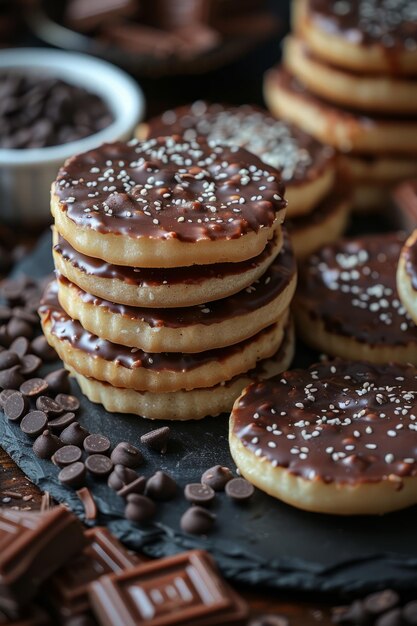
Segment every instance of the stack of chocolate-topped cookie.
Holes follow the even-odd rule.
[[[285,216],[284,188],[278,171],[244,149],[210,144],[201,138],[190,140],[175,136],[107,145],[67,160],[52,187],[52,211],[55,221],[53,254],[58,277],[46,290],[40,312],[45,336],[75,377],[84,393],[93,401],[102,403],[109,411],[126,412],[158,419],[195,419],[229,410],[238,394],[252,379],[273,376],[289,366],[293,353],[293,337],[288,308],[295,289],[296,266],[289,240],[281,225]]]
[[[344,232],[350,207],[350,199],[345,190],[342,194],[336,187],[336,164],[334,150],[297,127],[282,120],[277,120],[260,108],[247,105],[233,107],[197,101],[190,105],[167,111],[163,114],[138,127],[137,136],[142,139],[175,133],[183,135],[188,141],[202,135],[211,143],[229,146],[238,145],[260,157],[265,164],[279,169],[286,188],[286,197],[288,205],[286,226],[291,236],[295,257],[304,257],[322,245],[335,241]]]
[[[417,174],[417,17],[415,1],[409,0],[297,0],[293,2],[294,33],[285,41],[283,66],[270,70],[265,77],[265,97],[271,111],[278,116],[289,120],[322,141],[335,147],[342,153],[341,166],[354,185],[354,207],[359,210],[379,209],[389,203],[391,187],[400,181]]]

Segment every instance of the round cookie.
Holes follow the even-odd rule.
[[[389,210],[392,204],[391,194],[392,188],[385,185],[371,184],[359,184],[354,187],[352,195],[352,213],[363,214],[383,213],[385,211]]]
[[[223,262],[239,262],[255,257],[263,251],[268,240],[272,239],[285,216],[284,188],[278,172],[244,149],[222,146],[210,146],[202,137],[189,142],[177,136],[136,141],[107,144],[68,159],[60,170],[52,188],[51,208],[57,231],[78,251],[114,264],[138,267],[176,267]]]
[[[297,259],[302,259],[324,245],[331,243],[339,239],[346,229],[349,217],[351,205],[351,196],[336,190],[321,202],[311,214],[291,219],[287,219],[286,226],[290,234],[294,253]]]
[[[295,342],[293,330],[291,324],[286,329],[283,343],[273,357],[259,362],[255,368],[222,384],[213,387],[167,393],[138,392],[132,389],[122,389],[114,387],[107,383],[83,376],[67,366],[77,381],[83,393],[93,402],[102,404],[106,410],[110,412],[127,413],[141,416],[149,419],[176,420],[180,421],[200,419],[209,415],[214,416],[230,411],[236,398],[246,386],[255,380],[273,377],[289,367],[294,356]]]
[[[408,238],[401,249],[401,253],[399,257],[396,282],[399,296],[404,307],[416,325],[417,323],[417,228]]]
[[[210,104],[203,101],[197,101],[189,105],[168,111],[137,128],[137,136],[142,139],[164,135],[179,134],[192,141],[197,136],[205,136],[210,143],[232,146],[238,145],[259,156],[264,163],[279,170],[286,187],[286,199],[288,203],[288,215],[293,216],[310,212],[331,189],[335,176],[335,162],[333,150],[319,142],[301,130],[281,120],[277,120],[261,108],[248,105],[233,107],[226,107],[220,104]]]
[[[294,4],[293,22],[295,31],[303,38],[318,57],[341,67],[363,73],[390,74],[417,74],[417,24],[415,0],[397,0],[394,4],[389,0],[298,0]]]
[[[140,268],[114,265],[98,259],[87,256],[77,251],[54,230],[53,256],[56,270],[86,292],[113,302],[137,307],[158,308],[173,308],[193,306],[227,297],[248,287],[262,276],[281,250],[283,239],[283,232],[280,227],[273,239],[267,243],[263,251],[254,258],[237,263],[217,263],[209,265],[198,265],[182,268]]]
[[[370,154],[368,155],[343,155],[338,156],[338,166],[341,174],[356,184],[361,183],[367,185],[383,186],[396,184],[406,179],[417,176],[417,158],[404,158],[396,156],[378,156]]]
[[[332,102],[339,106],[389,114],[407,114],[412,115],[416,113],[417,90],[417,77],[410,78],[385,75],[376,75],[358,74],[348,70],[336,67],[318,58],[300,38],[288,36],[284,43],[284,63],[286,68],[302,83],[315,94]]]
[[[312,94],[285,69],[272,68],[264,75],[264,97],[270,111],[277,117],[286,119],[299,126],[322,142],[326,142],[342,152],[354,152],[386,156],[390,154],[413,156],[417,156],[417,117],[383,117],[350,111],[329,103]]]
[[[249,386],[235,402],[230,419],[229,442],[232,456],[242,475],[263,491],[296,507],[310,511],[341,515],[383,514],[417,504],[417,371],[414,367],[395,364],[374,365],[366,362],[334,360],[313,365],[307,370],[292,370],[272,379]]]
[[[58,298],[62,307],[71,318],[79,320],[84,328],[94,334],[115,343],[138,348],[150,352],[179,352],[192,353],[224,347],[243,341],[280,319],[290,304],[294,294],[296,283],[296,263],[288,235],[286,235],[283,248],[277,258],[262,276],[245,289],[229,297],[197,306],[172,309],[161,309],[140,308],[117,304],[107,299],[102,299],[85,292],[62,276],[57,276]]]
[[[211,386],[224,382],[255,367],[259,360],[271,357],[278,349],[282,342],[288,317],[288,310],[276,322],[243,342],[222,348],[190,354],[178,353],[151,353],[109,342],[86,331],[79,322],[70,318],[58,304],[56,281],[47,287],[39,310],[43,332],[49,344],[54,348],[61,359],[70,367],[85,376],[111,383],[115,387],[130,388],[141,391],[150,391],[160,393]]]
[[[342,240],[332,245],[326,246],[310,257],[300,268],[298,289],[294,303],[294,309],[298,332],[307,344],[324,353],[348,359],[363,359],[377,363],[395,362],[417,364],[417,327],[407,314],[398,297],[396,286],[396,268],[404,238],[401,234],[389,233]]]

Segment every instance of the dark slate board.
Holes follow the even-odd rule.
[[[100,509],[99,523],[108,525],[112,532],[131,547],[157,557],[196,547],[207,549],[212,553],[225,576],[236,582],[284,590],[312,591],[321,593],[356,594],[388,586],[404,589],[416,588],[417,580],[417,543],[415,532],[417,521],[417,508],[383,517],[342,518],[302,512],[277,501],[258,491],[250,503],[242,506],[229,501],[223,493],[219,495],[214,510],[218,516],[217,529],[207,538],[195,538],[179,531],[179,518],[188,505],[180,495],[175,501],[160,507],[156,523],[144,529],[122,519],[122,501],[106,486],[92,481],[90,485]],[[171,424],[174,434],[169,453],[163,456],[148,452],[144,474],[149,475],[159,467],[172,474],[182,487],[188,482],[198,480],[204,470],[217,463],[233,467],[227,443],[227,415],[195,422]],[[50,462],[37,459],[33,454],[30,443],[17,426],[0,418],[0,443],[30,479],[60,502],[67,502],[76,515],[83,516],[83,507],[74,492],[61,486],[57,480],[57,470]],[[112,415],[83,398],[80,420],[91,432],[104,432],[115,443],[122,440],[138,443],[140,435],[159,424],[135,417]],[[23,261],[18,270],[39,277],[51,272],[50,237],[47,233],[31,256]],[[297,365],[308,363],[314,356],[301,349],[297,358]],[[80,396],[77,384],[73,383],[73,391]]]

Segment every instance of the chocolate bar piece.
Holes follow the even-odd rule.
[[[398,209],[396,217],[398,222],[395,226],[403,229],[411,233],[417,226],[417,179],[415,180],[408,180],[399,185],[393,192],[393,197]]]
[[[87,545],[79,556],[72,560],[54,575],[45,591],[53,608],[62,620],[88,612],[91,608],[88,596],[88,585],[103,575],[122,572],[140,563],[142,559],[126,550],[123,546],[106,528],[97,527],[84,532],[89,545]]]
[[[179,624],[186,626],[208,626],[222,624],[238,624],[244,621],[248,613],[246,604],[225,582],[219,575],[210,556],[204,551],[194,550],[139,566],[120,574],[105,576],[90,586],[90,596],[94,612],[101,626],[141,626],[165,626]]]
[[[82,526],[75,516],[63,506],[58,506],[44,513],[19,512],[8,510],[0,510],[0,608],[11,616],[18,615],[19,611],[33,599],[42,583],[73,556],[83,549],[86,543]]]

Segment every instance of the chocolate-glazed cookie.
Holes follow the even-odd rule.
[[[323,248],[308,259],[300,269],[299,285],[294,307],[298,329],[303,339],[319,351],[344,358],[363,359],[382,363],[392,361],[417,364],[417,328],[400,302],[396,287],[396,267],[404,240],[404,234],[390,233],[343,240]]]
[[[396,282],[399,296],[404,307],[411,319],[417,324],[417,228],[408,238],[405,242],[402,248],[398,263]]]
[[[244,149],[211,145],[201,138],[188,142],[177,135],[140,142],[105,144],[98,148],[69,159],[60,170],[52,191],[52,210],[58,232],[72,245],[83,253],[121,265],[151,267],[172,267],[246,260],[260,253],[279,227],[285,216],[284,188],[278,172]]]
[[[367,514],[384,513],[417,503],[417,371],[414,367],[393,364],[375,365],[365,362],[335,360],[316,364],[305,370],[293,370],[271,380],[250,385],[235,403],[230,422],[230,443],[232,455],[242,474],[255,485],[274,496],[300,508],[336,514]]]

